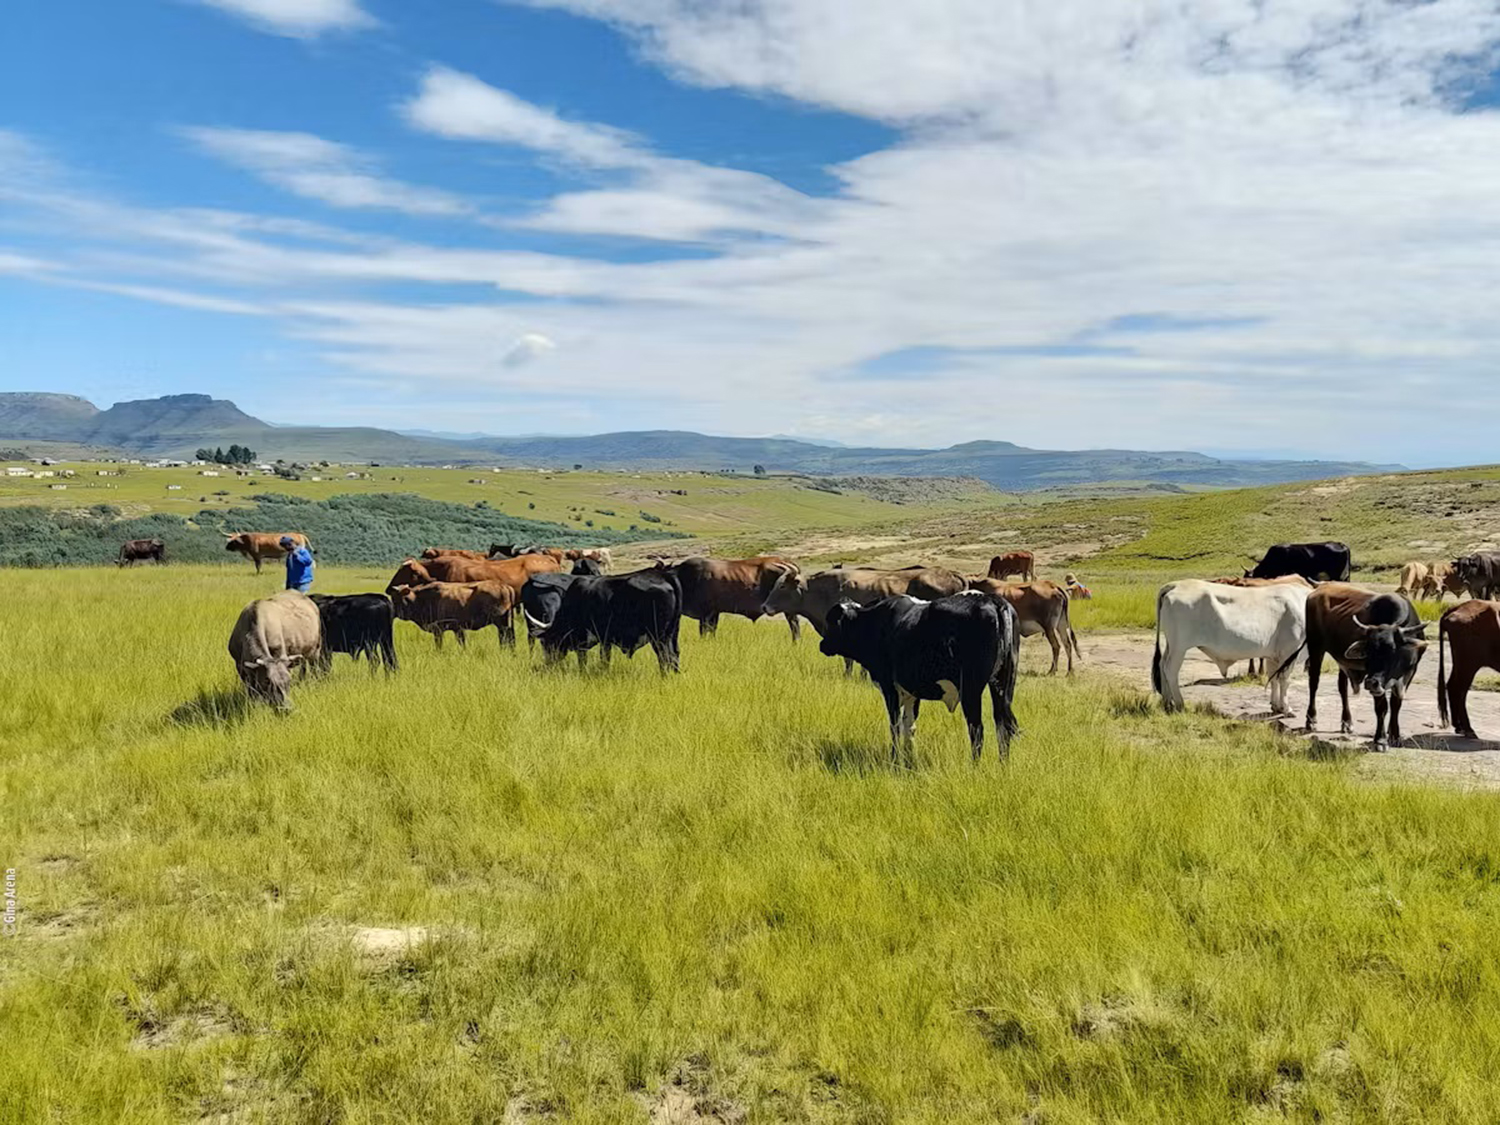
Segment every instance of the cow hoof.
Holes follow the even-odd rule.
[[[1340,728],[1340,734],[1345,735],[1352,735],[1354,731],[1351,723],[1341,723]]]
[[[1387,743],[1383,741],[1373,741],[1370,745],[1370,751],[1377,753],[1384,753],[1388,748]]]

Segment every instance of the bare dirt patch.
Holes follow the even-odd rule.
[[[389,928],[367,927],[352,927],[347,931],[349,940],[367,967],[376,970],[389,967],[426,942],[430,932],[424,927]]]
[[[652,1095],[641,1095],[647,1109],[651,1125],[740,1125],[747,1120],[747,1111],[735,1102],[713,1091],[710,1086],[710,1072],[707,1061],[695,1055],[679,1064],[668,1081]]]
[[[132,1041],[132,1048],[143,1050],[157,1050],[190,1045],[235,1034],[235,1027],[224,1015],[211,1009],[201,1009],[164,1020],[160,1020],[149,1014],[139,1014],[136,1018],[140,1029]]]
[[[1351,696],[1354,735],[1338,734],[1339,706],[1335,677],[1325,670],[1319,691],[1319,729],[1310,733],[1301,730],[1308,699],[1305,673],[1295,673],[1288,691],[1289,715],[1275,716],[1269,712],[1269,691],[1264,683],[1250,679],[1221,680],[1217,667],[1195,650],[1183,664],[1182,691],[1188,705],[1203,704],[1229,719],[1271,723],[1284,733],[1310,744],[1311,754],[1330,748],[1363,752],[1374,735],[1374,710],[1366,695]],[[1463,739],[1440,727],[1436,699],[1436,662],[1430,649],[1408,691],[1402,713],[1402,729],[1406,744],[1382,753],[1361,754],[1358,768],[1373,775],[1441,782],[1467,788],[1500,789],[1500,741]],[[1094,634],[1085,640],[1086,667],[1150,692],[1150,670],[1154,639],[1145,633]],[[1470,714],[1477,730],[1491,732],[1500,740],[1500,700],[1492,692],[1470,692]]]

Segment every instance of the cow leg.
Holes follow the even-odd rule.
[[[845,669],[845,678],[852,677],[854,668],[854,662],[852,658],[844,657]]]
[[[1349,701],[1349,692],[1350,682],[1348,674],[1341,668],[1338,675],[1338,685],[1341,701],[1340,733],[1348,735],[1353,733],[1352,720],[1352,714]]]
[[[1309,682],[1309,698],[1304,729],[1304,733],[1311,733],[1316,730],[1317,718],[1317,693],[1322,669],[1323,651],[1309,644],[1307,669]]]
[[[971,743],[972,762],[976,764],[981,760],[984,740],[983,713],[983,698],[984,686],[981,682],[973,690],[966,684],[961,700],[962,707]],[[999,733],[999,725],[997,721],[997,740],[1001,737]]]
[[[915,697],[907,695],[902,692],[902,711],[903,745],[905,764],[909,769],[915,766],[914,750],[914,737],[915,727],[919,714],[921,701]]]
[[[789,628],[790,633],[793,643],[797,643],[800,639],[800,620],[797,614],[788,614],[784,615]]]
[[[902,701],[893,686],[881,683],[880,687],[887,710],[891,742],[891,761],[893,766],[898,763],[904,730],[904,709]]]
[[[444,634],[445,630],[437,628],[432,631],[436,649],[440,651],[443,647]]]
[[[665,675],[669,672],[680,670],[677,658],[669,641],[664,638],[652,637],[650,643],[654,653],[657,657],[661,674]]]
[[[713,613],[705,616],[699,620],[699,624],[700,636],[708,636],[715,635],[717,631],[719,619],[719,614]]]
[[[259,575],[262,571],[262,560],[257,554],[253,558],[256,574]]]
[[[580,672],[586,669],[587,659],[587,649],[579,649],[576,654]]]
[[[1389,737],[1390,744],[1400,746],[1403,741],[1400,731],[1400,713],[1403,708],[1406,685],[1397,685],[1391,695],[1390,704]]]
[[[516,638],[514,612],[510,611],[504,614],[496,627],[500,643],[503,647],[515,648]]]
[[[1458,735],[1468,738],[1478,738],[1472,727],[1467,707],[1467,696],[1471,688],[1477,669],[1458,666],[1456,659],[1455,666],[1447,682],[1448,701],[1454,730]]]
[[[1048,676],[1055,676],[1058,670],[1060,656],[1063,645],[1058,636],[1058,631],[1054,624],[1046,629],[1046,637],[1052,651],[1052,662],[1048,672]],[[1071,673],[1071,653],[1069,659],[1069,670]]]
[[[399,664],[394,647],[393,637],[383,636],[380,642],[380,653],[385,669],[389,673],[399,670]]]
[[[1181,670],[1186,654],[1186,650],[1176,651],[1169,649],[1162,656],[1161,684],[1164,706],[1168,712],[1181,711],[1185,705],[1180,683]]]
[[[466,633],[462,628],[454,630],[456,638],[461,649],[466,649]]]
[[[1386,724],[1387,720],[1387,713],[1391,706],[1391,701],[1387,699],[1386,694],[1375,695],[1373,701],[1376,718],[1376,726],[1371,746],[1372,750],[1379,751],[1384,751],[1387,746]],[[1392,718],[1392,730],[1396,730],[1396,720],[1393,713]]]

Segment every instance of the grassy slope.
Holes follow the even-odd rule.
[[[18,871],[22,935],[0,942],[0,1018],[8,1053],[0,1120],[170,1120],[242,1108],[270,1120],[498,1120],[509,1102],[583,1121],[639,1121],[675,1078],[705,1110],[745,1107],[754,1121],[1010,1121],[1037,1107],[1048,1121],[1226,1121],[1253,1117],[1472,1122],[1492,1114],[1500,1015],[1495,797],[1355,783],[1340,764],[1288,758],[1270,733],[1191,715],[1171,720],[1099,681],[1023,679],[1017,706],[1026,732],[1008,765],[970,766],[960,722],[933,706],[922,717],[919,771],[890,771],[877,693],[771,623],[728,621],[714,643],[685,635],[685,675],[662,682],[648,656],[601,675],[538,671],[485,636],[461,655],[398,625],[404,671],[390,681],[340,661],[329,681],[300,685],[292,717],[241,708],[223,643],[239,605],[275,582],[226,568],[15,573],[1,608],[0,851]],[[343,940],[347,925],[434,927],[437,940],[389,963],[365,963]],[[385,575],[328,570],[325,589],[372,588]]]
[[[643,510],[658,516],[673,530],[718,534],[875,522],[910,518],[954,508],[955,504],[897,505],[852,492],[838,494],[807,488],[784,478],[733,478],[693,473],[631,473],[505,471],[491,474],[470,469],[375,468],[369,481],[344,480],[342,469],[316,470],[330,479],[292,482],[274,478],[200,477],[196,469],[144,469],[131,465],[120,478],[98,478],[99,464],[58,465],[79,472],[74,479],[0,478],[0,504],[84,507],[105,502],[127,510],[165,511],[193,517],[205,506],[199,498],[227,507],[243,506],[256,492],[275,491],[316,500],[343,493],[412,492],[435,499],[470,504],[483,499],[500,511],[527,518],[570,524],[575,513],[603,528],[622,530],[633,524],[647,526],[639,514]],[[52,491],[52,483],[68,483],[67,491]],[[999,503],[999,493],[989,499],[980,503]],[[687,496],[673,495],[671,490],[686,490]],[[613,510],[614,516],[603,515],[598,509]],[[231,495],[214,497],[219,489]]]

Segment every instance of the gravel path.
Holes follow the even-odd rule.
[[[1361,766],[1375,774],[1413,777],[1469,787],[1500,789],[1500,707],[1500,692],[1470,691],[1469,710],[1476,730],[1493,738],[1466,740],[1440,728],[1436,700],[1437,656],[1434,639],[1426,652],[1401,710],[1405,744],[1382,754],[1365,754]],[[1301,662],[1288,689],[1290,716],[1271,716],[1267,686],[1253,680],[1227,681],[1220,679],[1217,667],[1195,650],[1183,664],[1182,691],[1187,704],[1207,704],[1230,719],[1271,722],[1290,735],[1339,747],[1367,748],[1374,731],[1374,710],[1367,692],[1351,696],[1355,735],[1338,734],[1340,708],[1335,674],[1325,671],[1319,690],[1319,729],[1310,735],[1301,731],[1307,704],[1307,680]],[[1121,633],[1080,636],[1085,657],[1081,669],[1111,675],[1149,692],[1154,639],[1150,634]]]

